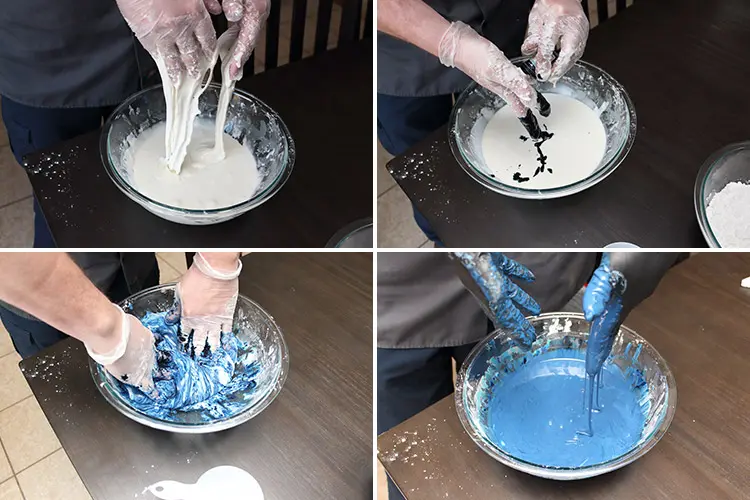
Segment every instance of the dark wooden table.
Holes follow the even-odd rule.
[[[740,288],[740,281],[750,274],[750,254],[713,253],[696,256],[671,269],[653,296],[632,311],[626,323],[646,338],[664,357],[673,371],[677,385],[677,412],[668,432],[650,452],[629,466],[596,478],[570,482],[561,482],[537,478],[504,466],[479,449],[464,431],[457,417],[452,395],[377,438],[381,461],[408,499],[464,498],[561,499],[750,499],[750,388],[747,383],[750,377],[750,290]],[[410,453],[418,455],[407,462],[391,456],[416,437],[420,440]],[[399,443],[404,436],[410,439],[405,443]]]
[[[746,54],[750,41],[750,10],[744,0],[718,0],[706,2],[658,0],[639,2],[592,31],[583,59],[603,68],[624,85],[636,106],[638,126],[634,147],[620,167],[604,181],[583,193],[556,200],[534,201],[509,198],[486,189],[467,176],[450,153],[445,126],[403,156],[393,159],[388,166],[395,179],[449,247],[599,247],[617,241],[628,241],[643,247],[695,248],[705,246],[693,209],[693,188],[699,166],[714,151],[726,144],[748,139],[747,114],[750,109],[750,96],[745,88],[750,75]],[[422,175],[414,175],[414,166],[422,160]]]
[[[162,247],[166,248],[183,247],[322,247],[342,227],[356,220],[372,216],[372,74],[372,40],[364,40],[245,79],[237,83],[239,87],[257,96],[277,112],[288,126],[296,147],[296,161],[290,178],[280,191],[268,202],[238,218],[218,225],[200,227],[181,225],[164,220],[150,213],[121,193],[105,172],[100,159],[98,131],[58,145],[52,149],[27,158],[30,177],[34,191],[39,199],[58,247]],[[47,158],[62,159],[62,165],[56,165]]]
[[[372,255],[360,253],[330,254],[255,254],[245,257],[240,283],[241,293],[257,301],[273,316],[284,333],[290,352],[290,374],[278,398],[259,416],[233,429],[209,435],[179,435],[147,428],[124,417],[106,402],[95,386],[89,373],[87,356],[81,343],[70,338],[21,363],[22,370],[30,373],[54,355],[55,369],[27,380],[70,459],[94,499],[118,500],[151,499],[151,494],[141,495],[145,487],[165,478],[193,484],[203,472],[218,465],[233,465],[248,471],[258,480],[268,500],[312,499],[371,499],[372,485]]]

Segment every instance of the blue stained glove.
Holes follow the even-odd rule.
[[[600,265],[594,273],[585,291],[583,299],[583,310],[586,320],[592,322],[588,342],[586,357],[586,370],[589,375],[596,375],[611,351],[615,336],[619,329],[623,307],[622,296],[626,288],[626,279],[619,271],[611,270],[610,254],[604,254]]]
[[[522,308],[534,315],[541,313],[541,309],[538,303],[515,283],[510,279],[511,277],[530,282],[534,280],[532,272],[524,266],[500,253],[482,253],[456,252],[454,253],[479,287],[487,300],[496,326],[508,329],[520,335],[526,343],[531,344],[536,338],[534,329],[519,308]]]
[[[611,269],[610,258],[610,254],[606,253],[602,257],[600,265],[595,271],[584,293],[582,305],[585,319],[590,322],[596,317],[600,316],[604,311],[605,307],[611,296],[613,289],[614,278],[615,274],[622,276],[620,273]]]

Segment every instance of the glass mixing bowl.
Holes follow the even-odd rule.
[[[478,424],[482,417],[481,406],[487,402],[478,397],[480,384],[491,359],[502,354],[502,360],[509,364],[514,360],[524,357],[528,352],[519,347],[516,336],[503,330],[495,331],[477,345],[466,359],[457,376],[455,402],[459,418],[464,428],[474,442],[491,457],[510,467],[533,475],[550,479],[567,480],[581,479],[606,473],[625,466],[647,453],[665,434],[675,414],[677,396],[675,379],[665,361],[649,343],[633,331],[623,326],[618,333],[609,360],[624,371],[633,368],[640,370],[648,386],[649,410],[640,440],[629,452],[610,461],[576,468],[559,468],[545,467],[522,460],[507,453],[493,443]],[[535,329],[537,338],[531,350],[546,345],[550,351],[558,349],[586,349],[589,326],[582,314],[570,313],[550,313],[528,318]],[[640,346],[641,351],[634,361],[632,353]]]
[[[326,244],[326,248],[358,248],[362,249],[366,248],[373,249],[373,222],[372,218],[365,218],[353,222],[345,226],[334,234]]]
[[[239,412],[225,419],[217,419],[207,422],[203,420],[201,411],[177,412],[167,420],[152,417],[135,409],[121,395],[117,387],[118,382],[105,370],[90,358],[89,361],[91,374],[99,390],[106,400],[121,413],[134,421],[153,428],[178,433],[207,433],[219,431],[237,426],[256,416],[271,404],[281,390],[289,370],[289,357],[287,347],[280,329],[269,314],[257,304],[243,295],[239,295],[233,323],[233,331],[243,341],[249,343],[249,348],[240,352],[238,364],[243,362],[250,349],[255,348],[260,352],[261,368],[255,387],[238,396],[246,397],[244,406]],[[175,284],[166,284],[150,288],[132,296],[121,303],[123,310],[141,319],[147,312],[162,312],[170,310],[174,303],[175,295]]]
[[[719,192],[728,184],[732,182],[750,183],[750,141],[746,141],[728,145],[712,154],[703,164],[697,176],[694,188],[694,205],[699,225],[704,236],[710,247],[717,248],[722,247],[709,224],[707,213],[707,208],[714,195]]]
[[[516,198],[535,199],[548,199],[568,196],[587,189],[603,180],[617,168],[627,155],[634,143],[636,132],[636,115],[634,106],[623,86],[603,70],[592,64],[580,61],[554,86],[545,82],[538,82],[535,86],[539,92],[561,94],[573,97],[599,113],[606,133],[606,151],[598,167],[586,178],[568,185],[549,189],[525,189],[516,185],[505,184],[493,178],[484,160],[481,143],[485,127],[494,114],[507,104],[500,97],[475,83],[471,84],[458,98],[451,114],[449,125],[449,143],[454,156],[465,172],[476,181],[495,192]],[[512,60],[516,64],[529,59],[523,57]]]
[[[166,120],[166,105],[161,85],[139,91],[119,105],[105,123],[100,138],[100,153],[105,170],[115,184],[125,195],[157,216],[178,223],[190,225],[204,225],[220,223],[236,217],[266,202],[279,191],[291,174],[295,158],[294,143],[286,126],[279,116],[267,105],[249,93],[236,89],[229,103],[225,131],[252,152],[256,160],[260,175],[260,184],[251,198],[236,205],[206,210],[174,207],[152,199],[142,194],[131,184],[132,172],[127,166],[128,150],[134,139],[150,127]],[[215,119],[221,85],[211,82],[199,100],[200,118]]]

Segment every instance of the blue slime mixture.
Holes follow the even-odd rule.
[[[153,374],[156,389],[155,394],[149,395],[135,387],[116,381],[116,386],[123,398],[136,410],[153,417],[164,420],[174,420],[177,412],[199,411],[201,420],[210,421],[231,417],[245,408],[256,384],[261,365],[259,357],[241,353],[249,349],[248,344],[239,340],[234,333],[221,333],[221,346],[208,356],[196,355],[194,359],[181,345],[178,339],[179,323],[170,325],[166,320],[167,313],[153,313],[149,312],[140,320],[155,336],[156,362]]]
[[[604,362],[598,379],[601,384],[599,407],[593,414],[594,434],[589,436],[582,432],[587,429],[589,412],[583,403],[586,376],[585,353],[582,349],[564,349],[548,350],[548,344],[510,362],[504,354],[492,358],[479,388],[478,397],[485,401],[480,409],[483,429],[487,438],[506,453],[528,462],[546,467],[571,468],[594,465],[614,459],[628,452],[640,441],[649,407],[647,395],[648,388],[641,372],[631,367],[624,371],[610,360]],[[640,352],[639,347],[631,359],[636,358]],[[626,354],[630,359],[630,345]]]

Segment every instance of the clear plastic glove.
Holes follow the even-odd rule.
[[[521,70],[511,63],[503,53],[492,43],[478,34],[469,26],[460,22],[453,22],[440,39],[438,55],[441,63],[449,67],[456,67],[479,84],[503,98],[510,106],[516,116],[523,117],[529,109],[536,110],[536,92],[529,79]]]
[[[257,44],[261,30],[270,13],[270,0],[224,0],[223,9],[226,17],[230,24],[230,29],[235,25],[239,27],[239,32],[230,53],[231,61],[229,68],[229,77],[235,81],[242,78],[243,68]]]
[[[524,266],[500,253],[486,253],[454,252],[456,256],[467,270],[486,298],[496,326],[508,329],[519,334],[527,344],[531,344],[536,338],[534,329],[521,312],[521,308],[535,315],[541,312],[539,304],[513,281],[511,277],[530,282],[534,280],[532,272]]]
[[[121,314],[121,321],[118,325],[118,331],[114,336],[119,339],[116,346],[110,351],[106,353],[96,353],[86,344],[87,353],[111,374],[119,380],[127,384],[135,386],[147,393],[154,391],[153,375],[152,374],[155,362],[154,338],[152,332],[142,325],[140,321],[132,315],[125,314],[119,307],[115,306]]]
[[[209,355],[220,344],[222,332],[231,332],[238,295],[238,277],[241,270],[241,261],[237,259],[237,270],[229,272],[222,272],[212,268],[199,252],[195,255],[193,263],[177,285],[177,297],[180,307],[180,319],[181,323],[180,340],[186,351],[194,355]],[[207,349],[208,353],[203,352]]]
[[[536,0],[530,12],[526,38],[521,49],[522,53],[534,57],[538,75],[542,80],[556,83],[574,64],[583,55],[589,32],[589,25],[580,0]],[[554,50],[559,46],[561,51],[553,65]]]
[[[160,58],[164,61],[169,77],[173,83],[177,83],[181,75],[186,73],[194,78],[199,78],[205,69],[210,66],[216,47],[216,36],[207,7],[216,10],[215,1],[205,0],[116,0],[121,12],[138,39],[154,58]]]

